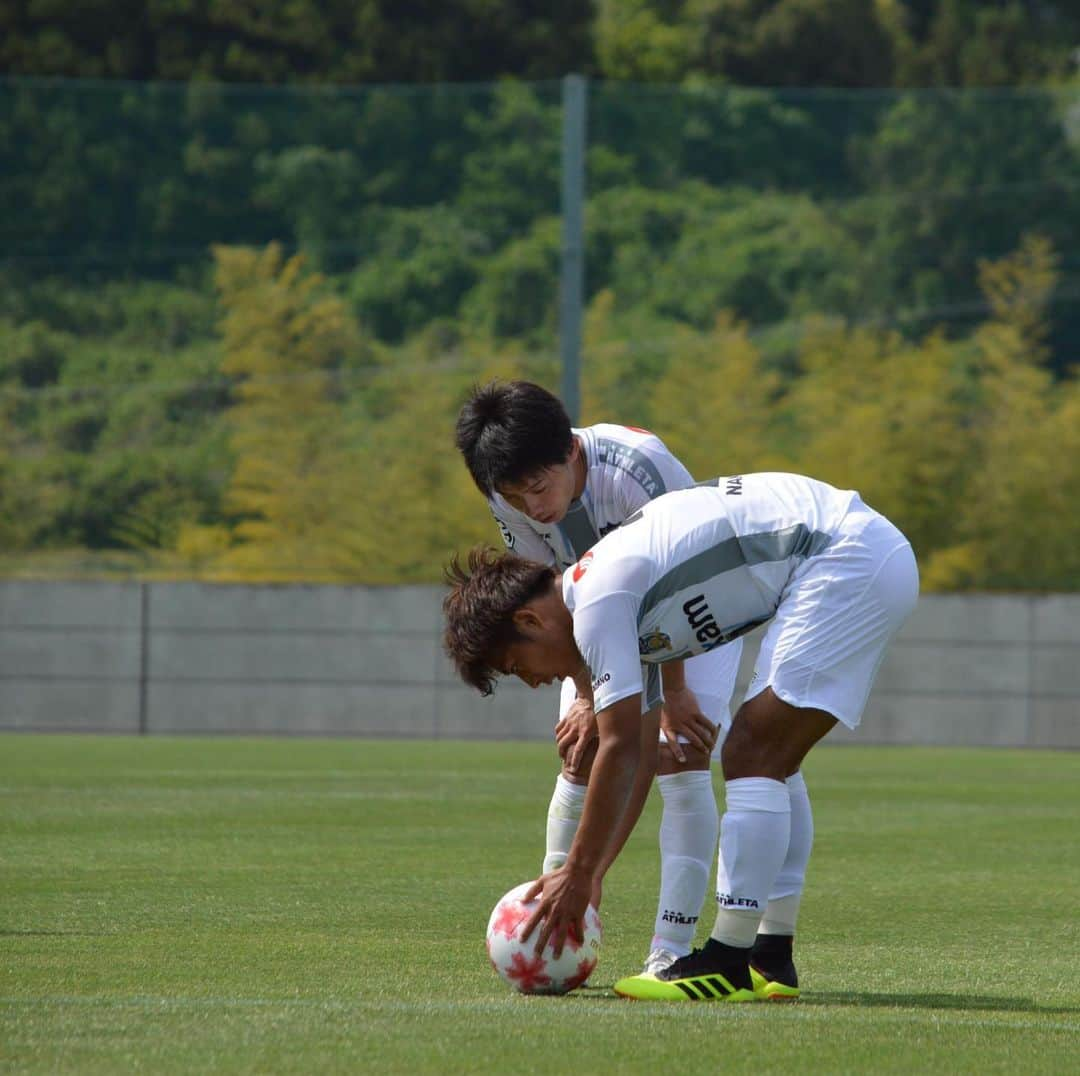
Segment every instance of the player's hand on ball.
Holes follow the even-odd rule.
[[[661,714],[661,730],[675,758],[680,762],[686,762],[685,750],[679,739],[680,735],[694,748],[706,754],[710,754],[717,740],[718,727],[702,713],[694,693],[688,687],[673,689],[665,688],[665,697]]]
[[[505,983],[521,994],[564,994],[585,984],[596,967],[602,938],[602,925],[599,915],[593,907],[586,910],[584,938],[578,939],[569,938],[562,954],[556,959],[549,943],[541,955],[535,952],[533,941],[522,938],[522,932],[535,906],[535,902],[525,904],[524,896],[535,884],[530,881],[514,887],[498,901],[489,917],[485,940],[488,957],[495,971]]]
[[[526,903],[538,897],[537,907],[523,929],[521,937],[527,940],[538,927],[534,951],[539,955],[550,940],[556,958],[560,957],[568,935],[577,941],[584,937],[584,921],[594,885],[594,878],[590,873],[565,866],[538,878],[525,896]]]

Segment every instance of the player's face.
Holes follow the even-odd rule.
[[[571,630],[566,630],[559,624],[545,623],[541,624],[532,623],[518,626],[523,636],[507,645],[496,664],[503,674],[517,677],[530,687],[534,688],[573,676],[581,662]]]
[[[499,491],[511,507],[542,524],[556,524],[565,517],[574,494],[574,474],[569,462],[545,468],[522,481],[517,483],[508,483],[500,487]]]
[[[557,524],[564,518],[574,498],[579,495],[584,484],[584,475],[582,467],[582,449],[575,437],[570,455],[564,463],[547,467],[516,483],[507,483],[499,487],[498,491],[514,509],[542,524]]]

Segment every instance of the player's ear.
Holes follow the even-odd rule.
[[[534,631],[542,627],[543,623],[541,618],[535,610],[530,606],[526,605],[514,611],[512,615],[512,620],[515,627],[520,631]]]

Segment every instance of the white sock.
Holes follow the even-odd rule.
[[[762,777],[731,779],[726,786],[727,807],[722,819],[717,877],[718,910],[712,937],[726,944],[744,948],[752,946],[771,890],[785,857],[789,845],[791,812],[789,791],[785,783]]]
[[[659,834],[661,862],[661,886],[651,948],[665,948],[682,957],[690,952],[700,912],[708,888],[711,862],[719,833],[719,815],[710,771],[687,771],[656,777],[663,800],[663,810]]]
[[[557,778],[547,817],[546,852],[543,863],[542,874],[557,869],[565,863],[582,815],[588,786],[575,784],[569,781],[560,773]]]
[[[799,771],[787,779],[791,810],[791,829],[787,854],[769,896],[769,901],[759,927],[759,934],[794,935],[805,880],[806,870],[813,843],[814,829],[812,810],[804,778]]]

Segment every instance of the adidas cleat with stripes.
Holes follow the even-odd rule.
[[[672,980],[663,980],[651,975],[629,976],[614,983],[614,991],[622,997],[636,1000],[653,1001],[719,1001],[732,1002],[755,1001],[757,997],[752,989],[736,988],[723,976],[701,976]]]
[[[624,978],[615,983],[614,990],[620,996],[637,1000],[668,1001],[707,1001],[740,1002],[758,1000],[753,988],[747,961],[748,950],[735,949],[710,939],[704,948],[697,950],[655,974],[643,974]]]

